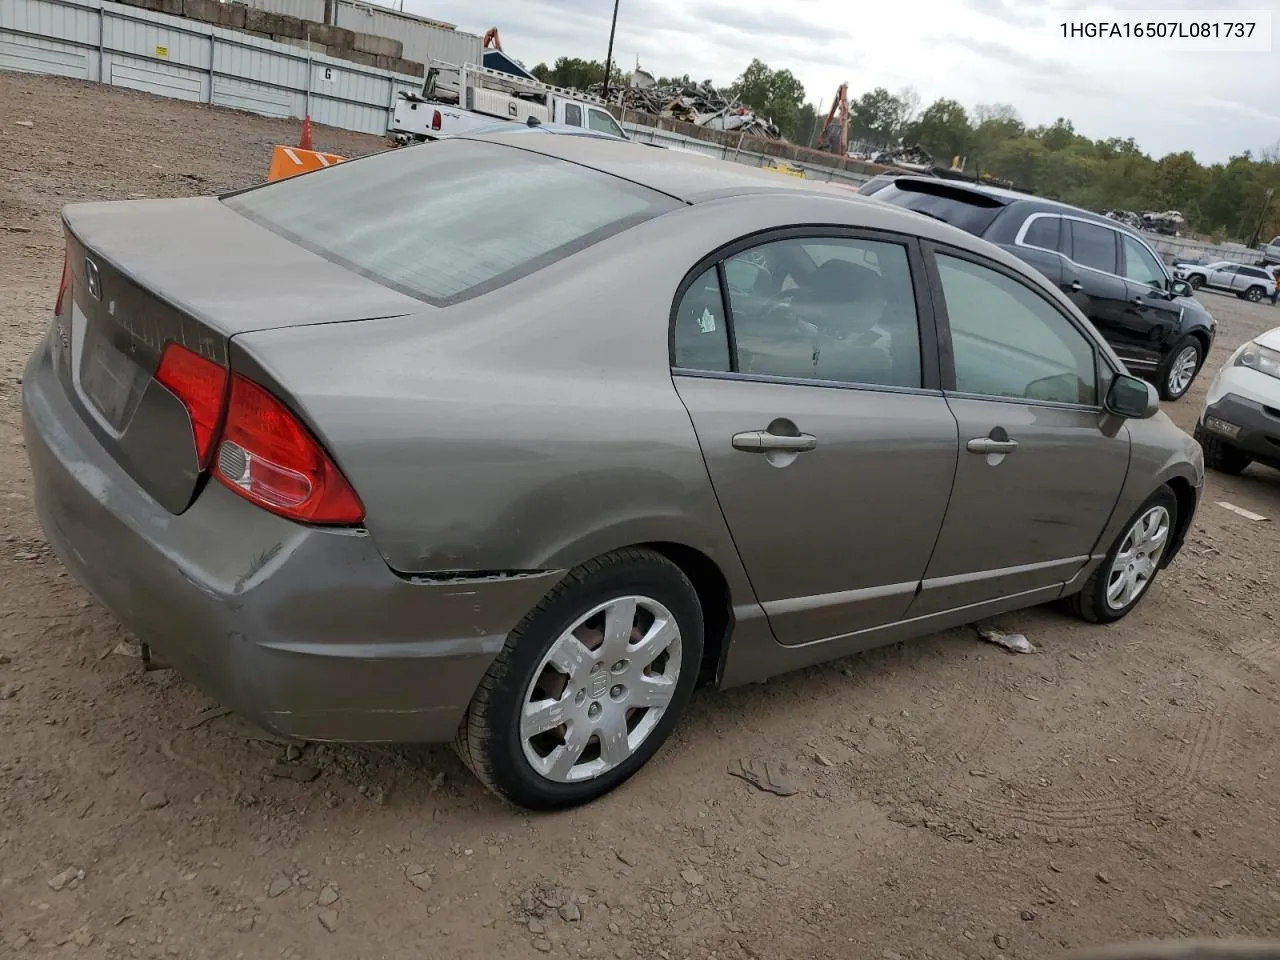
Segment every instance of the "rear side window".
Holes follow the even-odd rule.
[[[977,236],[982,236],[990,226],[1003,208],[1002,204],[982,194],[945,187],[925,191],[914,189],[903,189],[897,182],[885,186],[874,193],[875,199],[922,213],[950,224]]]
[[[681,204],[670,197],[587,168],[503,145],[461,140],[445,141],[397,149],[243,192],[224,200],[230,208],[321,256],[407,294],[441,307],[493,290]]]
[[[564,121],[568,125],[582,127],[582,108],[575,104],[569,103],[564,106]]]
[[[1032,220],[1028,226],[1022,242],[1026,245],[1057,252],[1061,250],[1060,241],[1060,229],[1063,221],[1060,217],[1052,216],[1039,216]]]
[[[1077,220],[1070,221],[1073,251],[1072,259],[1081,265],[1112,274],[1116,274],[1117,253],[1116,232],[1112,230],[1098,225]]]

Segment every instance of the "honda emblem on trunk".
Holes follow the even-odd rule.
[[[88,289],[95,300],[101,300],[101,287],[99,270],[97,264],[86,256],[85,263],[86,277]]]

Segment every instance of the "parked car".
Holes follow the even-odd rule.
[[[1262,245],[1259,250],[1262,256],[1261,262],[1257,265],[1264,267],[1270,265],[1272,266],[1280,264],[1280,236],[1277,236],[1268,243]]]
[[[1204,265],[1180,264],[1174,267],[1175,277],[1186,282],[1195,290],[1203,288],[1233,293],[1243,299],[1256,303],[1273,294],[1277,283],[1271,272],[1263,268],[1245,265],[1228,261],[1218,261]]]
[[[1107,623],[1128,615],[1179,550],[1199,500],[1204,470],[1199,447],[1160,413],[1154,388],[1133,377],[1069,299],[1015,257],[956,228],[816,184],[702,157],[653,153],[603,139],[511,134],[392,150],[222,197],[79,204],[65,208],[66,264],[49,332],[32,355],[23,380],[23,427],[39,520],[65,567],[155,653],[225,705],[285,736],[324,741],[449,741],[491,789],[528,808],[559,808],[591,800],[633,775],[665,741],[699,679],[725,688],[1023,607],[1063,599],[1084,620]]]
[[[873,199],[926,214],[991,241],[1039,270],[1079,307],[1132,371],[1154,380],[1164,400],[1177,400],[1187,393],[1212,345],[1217,325],[1208,310],[1194,299],[1189,285],[1170,276],[1162,262],[1141,237],[1114,220],[1078,208],[993,187],[904,176],[875,192]]]
[[[1242,345],[1226,360],[1211,384],[1194,435],[1202,446],[1206,465],[1221,472],[1238,475],[1254,461],[1280,470],[1280,326],[1266,332]]]

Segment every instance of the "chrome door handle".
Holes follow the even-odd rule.
[[[967,451],[977,454],[1008,454],[1016,452],[1018,444],[1015,440],[996,440],[989,437],[982,437],[969,440],[966,445]]]
[[[1079,280],[1072,282],[1069,287],[1069,291],[1076,293],[1080,292],[1083,288],[1083,286]]]
[[[777,451],[784,452],[804,452],[814,450],[817,445],[817,438],[811,435],[790,436],[775,434],[765,431],[751,431],[735,434],[732,438],[732,445],[735,449],[746,452],[765,453]]]
[[[1140,307],[1145,305],[1145,298],[1138,296],[1131,298],[1131,303],[1136,306]]]

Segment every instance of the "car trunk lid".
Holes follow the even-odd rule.
[[[74,205],[63,211],[67,258],[54,347],[61,381],[77,410],[105,448],[151,496],[174,514],[189,506],[209,465],[201,459],[188,403],[156,377],[165,348],[175,343],[229,373],[229,342],[235,335],[257,330],[398,316],[427,308],[424,304],[324,259],[236,214],[215,198]]]

